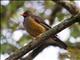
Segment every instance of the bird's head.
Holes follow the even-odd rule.
[[[28,10],[26,11],[22,14],[23,17],[27,17],[31,15],[32,14],[31,11]]]

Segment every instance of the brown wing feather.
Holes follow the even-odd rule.
[[[42,18],[38,16],[32,16],[35,18],[36,22],[40,23],[40,24],[46,28],[48,31],[51,27],[47,24],[46,24]]]

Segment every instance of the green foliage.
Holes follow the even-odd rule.
[[[16,1],[10,1],[10,3],[6,7],[1,5],[0,5],[0,8],[1,10],[0,11],[1,16],[0,17],[1,17],[1,26],[2,28],[9,28],[9,29],[12,29],[13,32],[17,29],[19,29],[17,28],[19,26],[19,24],[13,23],[13,26],[10,26],[10,22],[9,21],[10,21],[10,19],[13,15],[14,14],[16,17],[17,18],[18,16],[15,13],[17,11],[17,9],[23,6],[24,3],[26,0],[22,1],[21,0],[16,0]],[[15,50],[17,50],[17,48],[7,43],[1,45],[1,48],[0,48],[0,54],[6,53],[7,52],[8,53],[14,52]],[[80,25],[73,25],[73,27],[71,27],[71,36],[76,37],[80,36]],[[72,44],[68,44],[68,46],[70,46],[69,50],[70,49],[71,55],[73,55],[76,56],[77,60],[79,60],[80,59],[80,50],[72,47],[70,45]],[[23,37],[18,42],[22,46],[26,43],[32,38],[30,36],[23,35]],[[50,1],[45,1],[44,5],[46,9],[51,9],[54,8],[55,5],[54,5],[55,3],[54,3],[50,0]],[[64,14],[62,12],[60,12],[56,15],[59,18],[59,21],[63,20],[65,16],[68,16],[68,14]],[[43,19],[45,16],[44,12],[39,14]],[[32,10],[31,8],[30,10]],[[27,8],[25,9],[26,10]],[[1,37],[2,35],[0,36]],[[69,15],[69,16],[71,16]],[[76,55],[76,54],[78,54]],[[28,1],[28,0],[27,0]],[[29,0],[30,1],[30,0]],[[14,18],[14,17],[13,18]]]
[[[63,20],[65,16],[66,15],[60,12],[57,14],[57,16],[59,19],[59,21]]]
[[[20,6],[22,6],[24,2],[25,1],[10,1],[10,2],[6,7],[2,6],[0,6],[1,10],[0,12],[2,17],[1,18],[1,26],[5,28],[5,27],[9,27],[6,25],[8,25],[8,21],[13,14],[15,13],[18,8],[20,8]],[[4,14],[4,18],[3,16]]]
[[[0,5],[0,17],[2,18],[5,14],[4,13],[6,12],[6,8],[4,6]]]
[[[71,57],[70,56],[71,60],[75,59],[73,60],[80,60],[80,49],[79,49],[75,47],[76,48],[69,48],[69,50]]]
[[[65,17],[69,17],[71,15],[67,13],[58,12],[56,16],[59,18],[59,21],[62,21]]]
[[[14,26],[10,27],[9,23],[11,23],[9,21],[13,14],[15,14],[16,10],[22,6],[24,2],[25,1],[10,1],[10,3],[6,6],[4,6],[0,5],[0,10],[1,8],[0,12],[1,16],[0,14],[1,20],[1,26],[2,30],[4,27],[5,29],[8,28],[14,30],[12,31],[16,30],[17,26],[20,26],[18,24],[14,24]],[[7,43],[3,44],[2,44],[0,49],[0,53],[5,53],[15,51],[17,49],[15,47]],[[0,37],[3,36],[2,34]]]
[[[80,25],[76,25],[78,24],[74,25],[71,29],[71,35],[74,37],[80,36]]]
[[[50,0],[49,1],[45,1],[45,5],[44,3],[45,7],[46,8],[53,8],[53,5],[56,3],[54,3]]]
[[[13,13],[18,9],[16,8],[18,8],[23,5],[24,1],[11,1],[11,3],[7,6],[9,10]]]
[[[0,54],[3,54],[7,52],[9,53],[14,52],[17,48],[7,43],[1,45]]]
[[[20,41],[17,42],[22,46],[30,40],[32,38],[29,36],[23,36],[20,40]]]

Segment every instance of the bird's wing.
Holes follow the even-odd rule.
[[[42,18],[38,16],[32,16],[35,18],[36,22],[40,23],[42,25],[48,30],[51,28],[48,24],[46,24]]]

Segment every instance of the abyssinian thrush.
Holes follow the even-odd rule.
[[[29,11],[25,11],[23,14],[24,20],[23,25],[24,27],[27,31],[32,37],[36,37],[42,33],[50,29],[51,27],[44,22],[42,18],[31,13],[33,12]],[[61,44],[65,50],[66,48],[67,50],[67,45],[58,38],[56,37],[58,36],[54,36],[53,39],[56,38],[55,42],[56,40],[56,44],[57,43]]]

